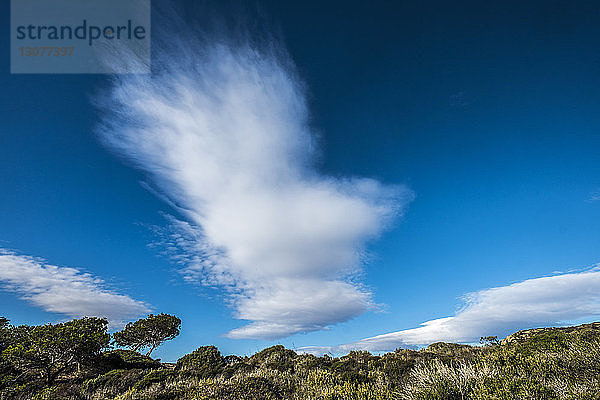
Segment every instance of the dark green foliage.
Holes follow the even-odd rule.
[[[332,366],[333,362],[332,358],[326,355],[322,357],[317,357],[311,354],[299,354],[295,359],[295,370],[303,370],[324,369],[328,369]]]
[[[2,352],[8,346],[10,339],[10,325],[9,320],[4,317],[0,317],[0,352]]]
[[[82,387],[86,393],[92,393],[104,390],[109,392],[114,395],[122,393],[126,391],[132,387],[144,377],[148,372],[144,370],[134,369],[129,370],[115,369],[104,374],[83,382]]]
[[[206,378],[215,376],[222,372],[227,364],[225,358],[220,353],[218,349],[214,346],[202,346],[193,352],[183,357],[178,360],[175,369],[179,371],[185,371],[192,372],[197,376]]]
[[[161,368],[161,363],[158,361],[134,351],[130,350],[123,350],[120,349],[101,353],[101,361],[105,370],[122,369],[138,369]]]
[[[3,346],[2,358],[9,367],[2,374],[6,386],[0,389],[0,400],[43,399],[97,400],[112,399],[130,400],[145,399],[182,400],[203,399],[259,400],[268,399],[313,400],[459,399],[484,400],[529,399],[600,400],[600,323],[560,329],[538,329],[519,332],[498,343],[490,338],[488,346],[470,346],[448,343],[435,343],[422,350],[401,350],[376,356],[365,351],[353,351],[339,358],[298,354],[281,346],[272,346],[250,357],[222,356],[215,346],[204,346],[179,359],[176,365],[164,364],[131,350],[117,350],[100,353],[97,347],[80,345],[96,332],[102,344],[106,343],[102,322],[95,332],[92,321],[75,320],[70,323],[32,327],[25,326],[13,327],[0,319],[0,330]],[[69,351],[87,356],[76,356],[80,364],[63,369],[50,385],[41,366],[30,361],[11,357],[21,354],[13,349],[64,346],[63,341],[76,345]],[[82,336],[78,337],[63,325],[80,327]],[[47,343],[49,331],[57,336],[51,346]]]
[[[80,385],[68,382],[63,382],[51,387],[47,387],[42,389],[33,396],[31,400],[86,400],[84,395],[81,391],[81,387]]]
[[[480,349],[473,346],[451,343],[437,342],[430,345],[426,348],[426,351],[433,353],[437,355],[455,359],[460,359],[464,360],[473,358],[477,353],[478,355]]]
[[[297,355],[294,351],[287,349],[281,345],[276,345],[265,349],[249,358],[249,364],[255,366],[261,366],[265,368],[274,369],[280,371],[293,371],[294,367],[294,361]]]
[[[216,391],[215,399],[258,400],[267,400],[284,399],[289,398],[290,391],[288,387],[280,382],[263,377],[249,376],[245,376],[219,387]]]
[[[360,383],[369,382],[369,372],[374,366],[379,357],[371,355],[368,351],[352,351],[347,355],[340,358],[332,362],[331,370],[343,380],[349,382]]]
[[[2,353],[2,359],[9,363],[15,375],[14,380],[24,380],[39,376],[43,377],[47,384],[51,385],[58,376],[78,370],[83,366],[88,366],[95,362],[101,350],[108,346],[110,339],[107,329],[107,320],[96,318],[81,318],[64,323],[43,325],[34,327],[26,326],[20,326],[9,328],[9,343]]]
[[[222,377],[229,378],[237,374],[247,373],[252,371],[253,367],[247,363],[247,359],[233,355],[229,355],[224,358],[226,364],[221,373]]]
[[[181,320],[175,316],[162,313],[157,315],[150,314],[148,317],[139,320],[133,323],[128,323],[122,331],[113,334],[113,340],[118,346],[127,347],[135,351],[147,346],[149,350],[146,355],[150,355],[154,349],[165,341],[175,338],[180,332]]]
[[[500,344],[500,341],[499,341],[497,336],[486,336],[480,338],[480,344],[484,345],[485,346],[496,345]]]
[[[137,390],[146,388],[152,385],[157,383],[161,384],[178,375],[174,371],[170,370],[153,370],[146,374],[142,379],[135,383],[136,384],[132,387]]]
[[[376,369],[382,372],[389,379],[391,388],[396,388],[400,383],[405,381],[407,376],[418,361],[429,360],[436,358],[432,353],[412,350],[398,350],[394,352],[382,355],[376,363]]]
[[[10,384],[14,378],[14,374],[17,372],[9,360],[4,352],[9,346],[13,340],[12,337],[10,327],[9,320],[3,317],[0,317],[0,389],[1,389]]]

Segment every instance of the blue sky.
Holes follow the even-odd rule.
[[[303,3],[259,2],[261,19],[275,38],[257,44],[260,63],[243,47],[222,32],[226,53],[212,53],[216,36],[191,29],[214,25],[214,14],[237,18],[243,6],[211,10],[186,4],[188,29],[169,39],[185,40],[214,56],[209,60],[187,56],[175,64],[168,48],[153,45],[154,62],[174,74],[112,82],[102,75],[10,75],[8,34],[0,43],[4,61],[0,66],[2,117],[0,137],[0,248],[7,250],[0,263],[2,313],[14,323],[49,323],[82,313],[110,313],[119,306],[132,320],[150,310],[177,314],[184,322],[181,336],[156,351],[157,356],[171,361],[201,345],[216,344],[223,353],[250,354],[270,344],[323,349],[341,345],[384,350],[400,345],[419,345],[435,339],[462,341],[542,324],[594,320],[600,313],[597,270],[600,229],[600,123],[598,113],[600,86],[599,9],[586,2],[471,3],[401,4]],[[203,137],[212,147],[151,140],[132,129],[133,121],[145,126],[157,100],[167,111],[155,130],[162,139],[161,125],[194,142],[205,118],[214,136]],[[177,84],[176,77],[204,80],[185,89],[190,99],[168,103],[159,87]],[[118,118],[118,90],[133,93],[148,104],[131,108],[132,121]],[[417,328],[421,323],[447,317],[459,318],[435,323],[425,332],[401,333],[374,345],[361,345],[360,339]],[[202,99],[211,84],[231,88],[236,95],[215,105]],[[178,256],[197,266],[208,253],[218,260],[202,273],[176,262]],[[238,74],[214,73],[214,66],[238,66]],[[3,3],[2,24],[7,33],[10,25],[8,3]],[[250,187],[223,184],[226,176],[237,176]],[[245,21],[252,27],[258,17],[246,9]],[[205,66],[195,75],[185,68],[198,62]],[[218,119],[220,104],[235,117]],[[178,248],[166,249],[174,234],[180,239]],[[97,299],[85,308],[77,295]],[[269,46],[287,50],[273,58]],[[188,116],[193,127],[177,125]],[[53,277],[52,285],[43,282],[43,273]],[[259,321],[256,330],[238,330]],[[165,22],[155,14],[154,29]],[[60,299],[72,287],[70,301]],[[180,174],[164,173],[175,165]],[[156,147],[142,151],[140,142]],[[320,292],[325,303],[314,300]],[[158,82],[158,92],[148,82]]]

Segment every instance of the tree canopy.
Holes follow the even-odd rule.
[[[145,347],[149,348],[146,355],[150,355],[154,349],[165,341],[175,338],[180,332],[181,320],[176,316],[163,313],[155,315],[151,314],[147,317],[126,325],[122,331],[113,333],[113,340],[118,346],[130,348],[135,351]]]
[[[84,365],[91,364],[101,351],[109,345],[110,336],[107,332],[107,319],[86,317],[63,323],[29,326],[25,325],[10,327],[5,326],[2,328],[7,330],[5,340],[7,342],[2,353],[3,360],[9,363],[19,378],[28,373],[43,376],[47,384],[51,384],[59,375]]]

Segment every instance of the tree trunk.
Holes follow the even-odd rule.
[[[51,369],[47,367],[46,372],[46,383],[48,387],[50,387],[54,381],[55,377],[55,374],[51,373]]]
[[[151,352],[156,348],[157,344],[155,342],[147,353],[146,356],[150,356]]]

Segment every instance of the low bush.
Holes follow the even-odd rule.
[[[133,369],[126,370],[122,369],[117,369],[83,382],[82,386],[85,393],[90,394],[100,392],[114,395],[122,393],[130,389],[147,374],[147,370]]]
[[[130,350],[115,350],[102,353],[100,363],[109,370],[118,369],[142,369],[161,368],[161,363],[158,361],[134,351]]]
[[[204,378],[212,377],[218,375],[223,371],[227,364],[226,360],[215,346],[202,346],[193,352],[184,356],[178,360],[175,369],[178,371],[183,371],[192,372],[197,375]],[[236,364],[232,360],[230,364]]]
[[[248,363],[253,366],[260,367],[282,371],[294,371],[294,361],[298,355],[294,351],[287,349],[281,345],[276,345],[265,349],[260,352],[255,354],[249,358]]]

